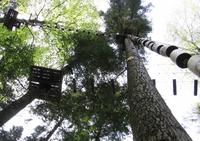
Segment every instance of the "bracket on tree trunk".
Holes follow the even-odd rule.
[[[197,96],[198,92],[198,80],[194,80],[194,96]]]
[[[153,79],[151,80],[154,86],[156,86],[156,81],[157,80]]]
[[[36,94],[36,98],[53,102],[59,102],[60,100],[61,95],[62,77],[62,71],[60,70],[51,69],[43,67],[36,66],[32,66],[31,68],[29,80],[30,81],[29,88],[30,91]]]
[[[173,79],[173,94],[176,95],[177,95],[177,88],[176,79]]]
[[[6,14],[5,14],[4,18],[5,22],[4,20],[4,25],[7,29],[12,30],[13,27],[19,28],[20,27],[20,23],[17,19],[18,12],[15,10],[11,8],[10,8]]]

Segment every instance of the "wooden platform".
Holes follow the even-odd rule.
[[[29,90],[36,93],[36,98],[49,101],[59,101],[61,96],[62,80],[62,71],[60,70],[51,69],[43,67],[36,66],[32,66],[30,70],[30,74],[29,81],[30,81],[29,86]]]
[[[10,8],[6,14],[5,14],[4,18],[5,22],[4,20],[4,25],[7,29],[12,30],[13,27],[19,28],[20,27],[20,23],[17,19],[18,12],[15,10],[11,8]]]

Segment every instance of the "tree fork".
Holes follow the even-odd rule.
[[[155,87],[151,82],[151,79],[138,53],[138,51],[130,39],[130,35],[129,38],[125,38],[125,45],[127,61],[128,91],[128,102],[130,109],[130,122],[133,134],[134,141],[193,141],[183,128],[178,122],[173,115],[168,107]]]

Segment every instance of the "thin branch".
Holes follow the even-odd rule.
[[[123,70],[114,78],[115,80],[128,69],[126,68]]]
[[[35,40],[35,37],[30,28],[27,26],[27,27],[33,38],[32,37],[31,47],[32,47]]]
[[[38,13],[37,15],[36,13],[36,18],[37,20],[40,14],[43,10],[44,9],[46,4],[46,0],[45,1],[43,6]]]
[[[196,43],[193,43],[195,42],[188,40],[184,40],[187,42],[191,44],[196,48],[193,49],[198,50],[199,48],[198,44],[197,46]],[[194,52],[192,49],[190,51]]]
[[[67,1],[63,1],[63,2],[57,5],[53,8],[47,12],[48,14],[44,17],[48,17],[51,12],[57,8],[65,3]]]
[[[56,124],[52,130],[51,131],[50,130],[48,134],[44,139],[43,137],[42,141],[47,141],[51,138],[54,133],[62,123],[64,121],[64,117],[62,117]]]
[[[16,79],[20,85],[23,89],[27,90],[29,89],[25,87],[18,78]]]
[[[3,95],[1,98],[0,96],[0,101],[4,101],[2,100],[5,99],[5,97]]]

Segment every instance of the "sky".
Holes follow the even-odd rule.
[[[183,70],[179,68],[168,58],[163,57],[157,54],[146,49],[147,55],[148,64],[146,66],[151,77],[156,80],[156,86],[164,99],[172,111],[172,112],[178,120],[185,128],[194,141],[199,141],[200,135],[200,127],[196,126],[200,122],[194,122],[196,114],[195,113],[195,107],[198,101],[200,103],[200,88],[197,97],[193,96],[193,80],[198,78],[189,71],[187,69]],[[173,42],[168,39],[167,34],[167,29],[168,23],[172,20],[175,13],[174,11],[179,8],[181,4],[184,0],[147,0],[152,2],[153,6],[152,11],[148,15],[148,16],[152,22],[152,26],[153,30],[150,35],[153,40],[165,43],[169,43],[173,44]],[[38,124],[42,124],[39,120],[33,123],[29,122],[23,122],[24,118],[18,118],[24,116],[27,120],[29,116],[27,113],[28,107],[19,113],[6,124],[8,129],[15,121],[16,125],[25,125],[24,134],[28,134],[32,128]],[[108,0],[94,0],[96,4],[98,9],[105,11],[109,6]],[[173,96],[172,85],[172,79],[177,79],[177,89],[178,93],[177,96]],[[129,137],[126,137],[126,141],[133,140]]]

